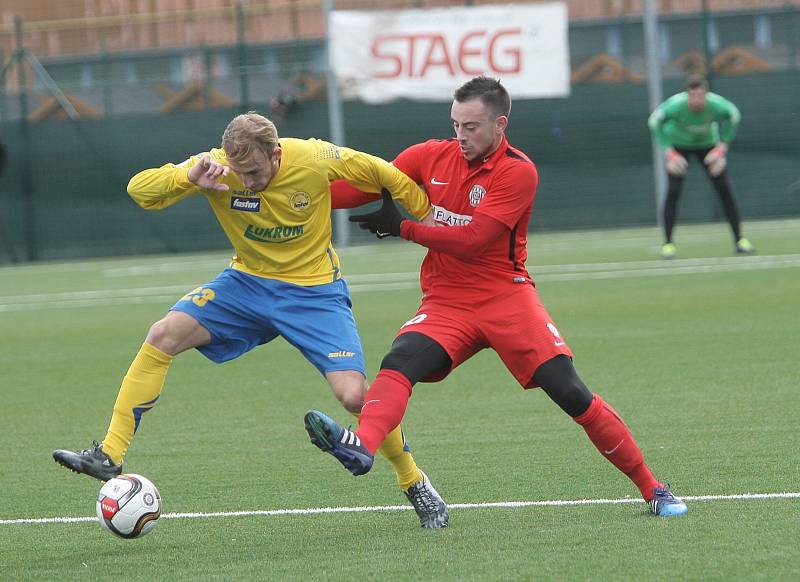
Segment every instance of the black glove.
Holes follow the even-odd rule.
[[[380,239],[390,236],[400,236],[400,228],[403,218],[393,201],[390,192],[386,189],[382,189],[382,204],[381,208],[374,212],[367,214],[350,216],[349,221],[359,223],[360,228],[368,230]]]

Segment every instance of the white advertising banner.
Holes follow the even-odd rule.
[[[568,96],[570,88],[570,76],[567,31],[567,8],[563,1],[531,5],[501,5],[369,12],[361,11],[333,11],[331,15],[330,46],[331,64],[345,98],[357,98],[370,103],[378,103],[400,98],[435,101],[450,101],[455,89],[475,76],[482,75],[499,78],[514,99]]]

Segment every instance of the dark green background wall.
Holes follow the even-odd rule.
[[[0,262],[33,258],[41,260],[140,253],[208,250],[228,247],[202,197],[159,212],[143,211],[130,200],[124,190],[130,176],[142,169],[185,159],[188,155],[217,145],[224,127],[237,110],[223,109],[163,116],[148,115],[77,121],[48,121],[28,125],[29,158],[23,159],[23,142],[18,123],[0,124],[0,138],[9,150],[10,160],[0,183]],[[646,121],[649,111],[645,84],[610,85],[586,84],[573,87],[571,98],[514,102],[509,133],[511,143],[527,152],[539,166],[541,180],[532,221],[533,229],[589,228],[656,223],[650,142]],[[712,88],[736,103],[744,116],[730,155],[730,174],[744,220],[800,215],[800,72],[788,71],[745,76],[717,77]],[[399,102],[381,106],[345,103],[346,145],[391,159],[402,148],[431,137],[450,137],[449,103]],[[713,221],[721,217],[716,199],[699,168],[691,168],[680,208],[680,221]],[[283,136],[328,138],[327,105],[321,101],[296,105],[279,129]],[[28,167],[33,195],[25,199],[21,171]],[[681,90],[680,84],[665,85],[665,96]],[[266,103],[254,107],[268,113]]]

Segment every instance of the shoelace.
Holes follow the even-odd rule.
[[[670,485],[666,484],[664,488],[660,489],[656,489],[654,496],[651,502],[655,509],[658,503],[665,503],[669,504],[678,502],[677,498],[669,491]]]
[[[84,454],[96,457],[100,460],[102,464],[108,467],[112,467],[113,463],[110,458],[106,454],[102,452],[102,444],[93,439],[93,445],[91,449],[87,449],[83,450],[81,454]]]
[[[656,488],[656,496],[660,496],[663,498],[670,499],[675,497],[670,492],[670,484],[665,484],[664,488]]]
[[[421,484],[413,486],[409,492],[409,496],[420,503],[428,513],[432,513],[438,511],[438,504],[428,490],[423,480]]]
[[[90,454],[90,455],[94,454],[98,452],[98,449],[101,449],[101,444],[95,440],[93,440],[92,448],[83,450],[81,454]]]

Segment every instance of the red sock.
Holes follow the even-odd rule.
[[[653,488],[662,486],[644,462],[643,454],[634,439],[630,431],[617,412],[598,395],[594,394],[593,400],[588,409],[574,420],[583,427],[590,439],[603,456],[633,481],[639,489],[644,499],[648,502],[653,496]]]
[[[359,419],[359,426],[356,432],[362,443],[373,455],[380,446],[387,435],[399,425],[404,415],[412,390],[412,386],[409,380],[402,374],[394,370],[383,369],[379,372],[366,394]]]

